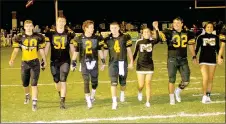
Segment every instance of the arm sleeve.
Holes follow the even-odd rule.
[[[131,47],[132,45],[132,43],[131,36],[127,34],[126,36],[125,34],[126,42],[126,47]]]
[[[45,48],[46,44],[46,41],[44,36],[43,35],[39,35],[39,44],[38,48],[41,49]]]
[[[220,40],[218,36],[216,36],[216,47],[215,45],[216,49],[216,53],[219,54],[220,44]]]
[[[75,36],[74,38],[70,40],[70,44],[73,44],[75,48],[75,51],[78,52],[79,52],[79,47],[78,40],[79,42],[79,37],[77,37]]]
[[[188,34],[188,45],[194,45],[195,43],[195,34],[193,32],[189,31],[188,32],[187,36]]]
[[[202,40],[200,36],[202,35],[199,35],[196,40],[196,45],[195,54],[196,56],[199,51],[199,49],[202,43]]]
[[[134,54],[133,55],[133,60],[135,60],[137,56],[139,48],[139,44],[138,41],[136,41]]]
[[[22,40],[22,38],[21,34],[18,34],[15,38],[14,42],[13,40],[13,44],[12,47],[15,48],[20,48],[20,44]]]
[[[101,50],[104,46],[104,38],[101,36],[97,36],[98,38],[98,50]]]

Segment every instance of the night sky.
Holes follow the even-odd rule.
[[[97,23],[117,21],[136,22],[146,23],[150,24],[153,20],[166,21],[170,21],[177,16],[182,17],[187,25],[191,25],[197,22],[197,20],[201,21],[208,20],[213,21],[217,21],[221,20],[225,22],[225,9],[204,9],[194,10],[194,0],[190,0],[184,1],[185,0],[177,1],[136,1],[125,2],[117,1],[90,1],[92,2],[84,1],[75,1],[59,0],[58,7],[59,10],[63,10],[68,22],[70,22],[73,24],[77,23],[82,24],[83,21],[89,19],[93,20]],[[6,28],[11,28],[11,11],[17,11],[17,15],[18,21],[28,19],[33,19],[34,23],[42,26],[47,25],[52,25],[55,20],[55,16],[54,1],[50,0],[40,1],[36,0],[33,5],[28,8],[24,8],[27,0],[13,1],[4,0],[1,4],[1,27]],[[202,3],[202,5],[222,5],[223,1],[217,2],[212,3]],[[189,9],[190,6],[193,9]]]

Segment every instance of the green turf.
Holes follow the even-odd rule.
[[[46,70],[40,74],[39,84],[47,84],[45,85],[39,85],[38,111],[32,113],[31,106],[31,102],[28,106],[23,104],[24,96],[20,75],[21,53],[17,56],[14,67],[12,69],[7,65],[13,48],[2,48],[1,53],[1,122],[26,122],[49,121],[78,120],[78,119],[97,118],[130,117],[164,115],[174,115],[183,112],[187,114],[195,114],[208,113],[225,112],[225,102],[205,105],[201,103],[202,96],[191,96],[194,94],[198,94],[202,93],[201,89],[185,90],[182,93],[182,102],[173,106],[169,105],[168,88],[168,76],[166,68],[167,50],[166,44],[159,44],[155,46],[153,55],[155,66],[155,72],[152,79],[152,92],[151,107],[147,108],[144,106],[145,102],[145,97],[141,103],[137,99],[137,86],[135,68],[129,71],[128,80],[127,86],[126,95],[126,103],[118,103],[118,110],[111,110],[111,102],[110,86],[108,74],[108,70],[100,71],[99,75],[99,86],[96,93],[96,100],[92,109],[88,110],[84,99],[84,94],[81,73],[77,71],[71,72],[68,77],[68,89],[66,101],[67,110],[59,110],[59,98],[57,93],[55,90],[50,71],[48,66]],[[122,122],[173,122],[180,123],[184,122],[213,123],[217,122],[221,123],[225,123],[225,114],[221,115],[200,117],[185,117],[140,119],[135,120],[107,121],[102,120],[97,122],[105,123],[108,122],[113,122],[117,123]],[[219,93],[220,95],[212,95],[212,101],[225,101],[225,63],[220,66],[217,66],[214,81],[212,94]],[[202,82],[201,72],[198,65],[193,65],[191,62],[191,57],[188,51],[191,73],[191,82],[188,88],[202,88],[202,84],[196,82]],[[176,85],[180,82],[180,76],[178,73]],[[145,96],[145,88],[142,93]]]

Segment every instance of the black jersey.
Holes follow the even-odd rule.
[[[219,37],[217,35],[205,33],[206,34],[200,35],[198,36],[196,40],[197,43],[195,52],[197,56],[198,51],[201,46],[201,50],[199,58],[199,62],[202,63],[202,62],[209,63],[216,63],[216,52],[218,55],[219,49]]]
[[[51,61],[66,62],[70,61],[70,44],[72,44],[71,39],[74,38],[75,34],[71,32],[68,32],[66,29],[63,33],[59,33],[55,31],[51,31],[47,33],[46,32],[46,37],[50,38],[46,41],[49,41],[51,46]]]
[[[119,33],[121,34],[116,38],[112,36],[112,34],[109,35],[105,40],[104,45],[104,49],[108,49],[109,51],[109,62],[122,61],[128,62],[127,61],[127,47],[131,47],[132,45],[131,37],[127,34],[123,34]]]
[[[168,29],[162,32],[166,35],[165,36],[167,42],[168,48],[168,56],[171,57],[181,57],[186,58],[187,56],[187,45],[191,45],[195,44],[194,40],[190,40],[193,39],[194,39],[195,36],[194,33],[193,33],[189,31],[182,30],[181,32],[177,32],[176,30],[168,30]]]
[[[221,41],[222,42],[226,42],[226,24],[225,24],[222,29],[220,33],[219,37]]]
[[[152,57],[153,49],[154,44],[158,43],[158,40],[142,39],[141,39],[137,41],[135,47],[135,51],[133,55],[133,60],[135,60],[138,53],[139,51],[139,54],[137,62],[137,70],[140,71],[153,71],[154,67],[153,65],[153,61]]]
[[[83,34],[79,36],[74,38],[73,40],[75,40],[72,42],[75,42],[75,48],[76,52],[79,52],[79,58],[80,62],[88,61],[92,61],[94,60],[98,61],[98,50],[101,50],[104,44],[104,40],[103,37],[96,35],[92,35],[91,37],[87,37]]]

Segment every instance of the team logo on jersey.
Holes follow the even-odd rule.
[[[151,52],[152,50],[152,44],[140,44],[140,52],[145,52],[143,51]]]
[[[216,39],[214,38],[203,38],[203,46],[208,46],[206,45],[215,46],[216,44]]]

